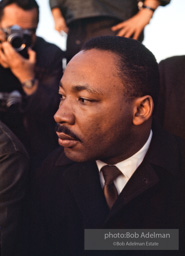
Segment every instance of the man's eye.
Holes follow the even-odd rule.
[[[63,94],[59,93],[59,96],[61,101],[65,99],[65,96]]]
[[[86,103],[84,102],[89,101],[87,99],[83,98],[80,97],[79,100],[81,103]]]
[[[94,102],[95,100],[85,98],[81,97],[79,97],[78,101],[79,99],[79,103],[80,102],[83,104]]]

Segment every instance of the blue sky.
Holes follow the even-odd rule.
[[[143,44],[153,52],[158,62],[163,59],[173,56],[178,55],[185,55],[185,0],[171,0],[171,2],[168,6],[164,7],[159,7],[156,11],[150,23],[145,30],[145,39]],[[49,6],[48,0],[37,0],[40,7],[40,20],[37,32],[37,34],[43,37],[48,41],[52,42],[56,44],[64,50],[65,50],[65,38],[61,36],[58,32],[54,30],[54,25]]]

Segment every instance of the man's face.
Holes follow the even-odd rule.
[[[23,29],[31,29],[34,31],[33,35],[35,36],[35,33],[37,27],[38,21],[38,12],[36,8],[35,8],[31,10],[24,10],[19,7],[15,4],[14,3],[5,7],[3,11],[3,15],[0,22],[0,27],[2,28],[6,28],[10,27],[14,25],[18,25],[19,26]],[[35,31],[34,30],[35,28]]]
[[[124,95],[124,86],[117,73],[116,59],[119,57],[110,52],[93,49],[86,51],[82,51],[78,54],[69,62],[62,78],[59,93],[61,97],[59,108],[54,117],[58,125],[58,129],[57,134],[59,138],[59,143],[64,149],[66,156],[72,160],[78,162],[90,160],[96,160],[100,159],[108,163],[115,163],[128,157],[130,153],[131,144],[135,142],[132,141],[133,127],[133,111],[134,105],[133,101],[127,101]]]

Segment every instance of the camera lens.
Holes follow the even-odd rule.
[[[22,49],[26,46],[23,44],[22,38],[18,37],[14,37],[13,39],[12,37],[11,43],[14,48],[18,50],[21,49]]]
[[[9,35],[7,39],[11,44],[16,51],[22,51],[26,46],[22,37],[16,33],[14,34]]]
[[[32,36],[33,32],[32,32],[28,29],[23,29],[17,25],[12,26],[7,28],[4,28],[3,30],[6,36],[6,40],[10,43],[15,50],[21,54],[22,54],[23,50],[25,52],[27,52],[27,48],[31,46],[32,44]]]

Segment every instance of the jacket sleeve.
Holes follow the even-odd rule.
[[[17,246],[18,245],[17,240],[20,233],[21,226],[20,226],[22,210],[22,205],[25,194],[28,174],[28,157],[22,146],[14,135],[5,127],[0,122],[0,229],[1,251],[1,255],[17,255],[16,253],[18,249]]]
[[[63,51],[56,46],[50,43],[46,42],[42,38],[37,38],[37,45],[35,46],[35,50],[37,55],[37,59],[36,76],[39,82],[37,91],[31,95],[24,97],[23,105],[24,113],[24,120],[26,132],[27,134],[31,134],[31,138],[32,138],[29,142],[29,146],[31,150],[32,155],[38,163],[46,157],[48,153],[52,151],[58,145],[57,138],[55,131],[55,122],[53,116],[58,108],[59,102],[58,89],[60,80],[63,73],[62,62],[64,55]]]
[[[163,6],[164,6],[170,3],[171,0],[160,0],[160,5]],[[144,0],[141,1],[144,2]],[[53,0],[49,0],[51,1]],[[57,1],[58,0],[56,0],[56,1]],[[138,2],[139,2],[139,1],[138,0]]]
[[[171,0],[161,0],[160,2],[162,3],[159,5],[164,6],[170,3]]]
[[[49,0],[49,4],[51,9],[56,8],[60,8],[62,6],[63,2],[63,0]]]

